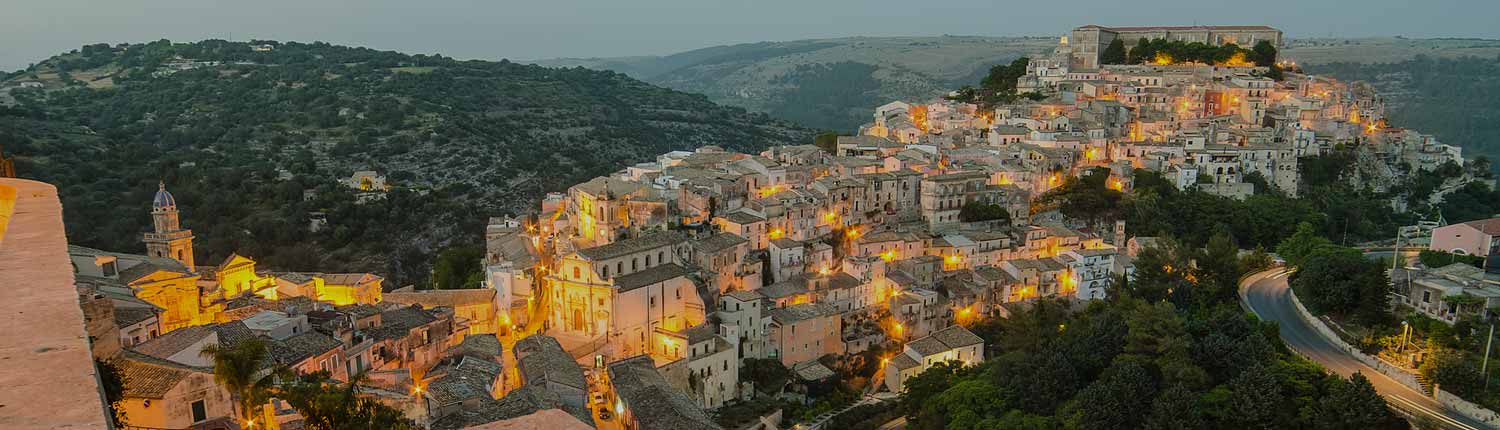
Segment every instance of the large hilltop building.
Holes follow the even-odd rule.
[[[1183,26],[1107,27],[1096,25],[1087,25],[1073,29],[1070,41],[1074,62],[1077,67],[1087,69],[1096,69],[1100,67],[1099,56],[1114,40],[1121,40],[1127,50],[1133,47],[1142,39],[1152,40],[1161,39],[1172,41],[1195,42],[1216,46],[1232,44],[1248,48],[1262,41],[1269,41],[1279,49],[1283,43],[1283,34],[1281,30],[1272,27],[1260,25],[1232,26],[1211,26],[1205,25]]]

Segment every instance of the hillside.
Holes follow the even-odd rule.
[[[578,66],[620,72],[645,81],[674,89],[704,94],[715,102],[742,107],[813,127],[850,131],[869,120],[869,109],[892,100],[932,98],[982,78],[991,66],[1053,49],[1058,39],[1051,37],[998,37],[942,36],[938,37],[859,37],[758,43],[711,47],[665,56],[544,60],[536,63],[551,66]]]
[[[619,74],[578,68],[560,69],[506,62],[469,61],[321,44],[258,42],[271,48],[256,50],[248,43],[213,41],[183,44],[165,41],[123,46],[94,45],[45,60],[31,69],[2,77],[0,103],[14,104],[0,115],[0,146],[17,157],[18,170],[25,177],[56,183],[62,190],[71,243],[122,251],[140,250],[139,233],[148,229],[147,204],[158,180],[164,180],[181,202],[185,225],[197,231],[199,261],[216,263],[233,251],[296,270],[371,270],[392,275],[394,284],[424,281],[432,252],[451,243],[477,243],[484,217],[525,211],[544,194],[667,151],[713,144],[740,151],[756,151],[769,145],[810,142],[810,131],[754,113],[717,105],[702,96],[660,88]],[[378,170],[397,187],[384,198],[358,205],[351,191],[333,182],[358,170]],[[330,228],[307,233],[309,211],[326,213]],[[312,247],[295,245],[311,237]]]

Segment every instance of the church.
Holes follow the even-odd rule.
[[[367,273],[316,273],[260,271],[252,258],[231,253],[221,264],[210,266],[195,266],[192,230],[183,228],[176,200],[162,182],[151,203],[152,230],[141,237],[147,252],[143,255],[105,251],[78,246],[68,246],[79,288],[91,290],[121,303],[148,303],[157,314],[160,326],[157,335],[186,327],[224,322],[231,319],[224,314],[227,301],[250,296],[271,300],[302,297],[337,306],[356,304],[376,304],[382,301],[383,277]]]

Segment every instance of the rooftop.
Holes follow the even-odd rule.
[[[522,381],[528,385],[546,384],[550,382],[583,389],[587,387],[581,368],[554,337],[543,335],[533,335],[516,342],[513,348],[517,359],[517,364]]]
[[[636,238],[626,239],[595,247],[577,250],[578,254],[593,261],[599,261],[624,256],[638,252],[674,245],[687,239],[680,232],[669,231],[650,234]]]
[[[619,292],[630,291],[642,287],[660,283],[677,278],[686,276],[689,272],[683,267],[674,263],[668,263],[626,275],[614,278],[615,286]]]
[[[611,363],[607,371],[612,385],[620,399],[629,409],[642,430],[721,430],[687,394],[671,386],[657,370],[653,359],[646,354]]]
[[[802,304],[791,305],[780,308],[772,309],[769,313],[772,319],[777,322],[783,324],[793,323],[815,318],[833,315],[837,314],[837,309],[832,305],[821,303],[804,303]]]

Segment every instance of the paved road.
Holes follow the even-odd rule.
[[[1333,372],[1346,377],[1356,372],[1361,373],[1369,379],[1376,389],[1393,406],[1419,417],[1426,418],[1446,429],[1473,430],[1490,428],[1483,424],[1446,409],[1434,400],[1420,392],[1400,383],[1355,359],[1323,337],[1298,316],[1290,298],[1291,293],[1287,281],[1287,272],[1280,268],[1251,276],[1242,283],[1246,302],[1250,309],[1262,319],[1279,322],[1280,335],[1289,346]]]

